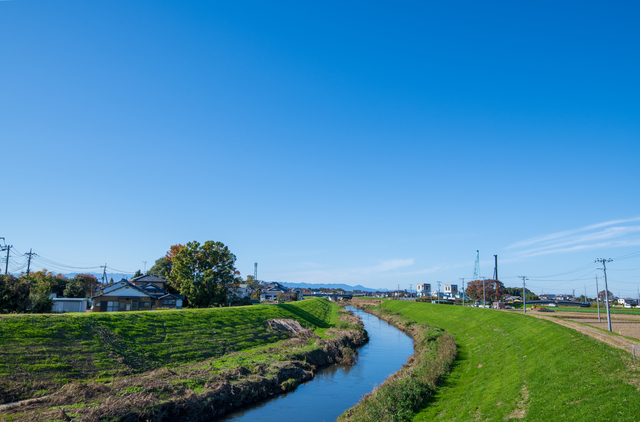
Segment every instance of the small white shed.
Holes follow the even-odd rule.
[[[54,303],[53,305],[52,312],[62,313],[63,312],[86,312],[90,298],[59,298],[52,294],[51,297]]]

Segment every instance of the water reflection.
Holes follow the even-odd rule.
[[[374,316],[352,308],[348,308],[361,318],[371,340],[359,350],[358,357],[354,365],[331,365],[320,370],[313,380],[301,385],[294,391],[262,401],[245,409],[227,415],[217,420],[241,422],[260,421],[333,421],[347,409],[357,403],[362,396],[384,381],[392,373],[399,370],[413,352],[413,343],[412,339],[394,327]]]

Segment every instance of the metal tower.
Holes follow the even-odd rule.
[[[474,272],[474,280],[478,280],[480,279],[479,270],[479,250],[475,251],[477,252],[476,256]]]

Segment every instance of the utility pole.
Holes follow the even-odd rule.
[[[463,308],[465,305],[465,287],[464,282],[465,278],[460,278],[460,279],[462,282],[462,292],[463,304]]]
[[[597,275],[595,276],[596,280],[596,291],[597,289],[596,297],[598,313],[598,321],[601,322],[600,308],[599,301],[599,294],[598,283],[598,279]]]
[[[7,245],[6,247],[7,253],[6,262],[5,271],[5,275],[9,274],[8,273],[8,266],[9,260],[10,250],[12,246],[13,245]]]
[[[25,253],[25,255],[28,255],[28,265],[26,275],[28,276],[30,272],[30,266],[31,260],[33,256],[39,256],[31,251],[33,250],[31,248],[29,253]]]
[[[526,315],[526,280],[528,280],[529,279],[525,276],[519,276],[517,277],[522,278],[523,282],[523,306],[524,312]]]
[[[494,265],[494,278],[497,282],[498,278],[498,264],[497,255],[494,255],[495,264]]]
[[[481,277],[483,282],[483,308],[487,307],[486,306],[486,296],[485,281],[486,277]]]
[[[103,286],[106,286],[106,271],[107,265],[105,262],[105,265],[99,267],[103,268],[103,279],[102,277],[103,282]]]
[[[5,239],[4,237],[0,237],[0,238],[4,244],[5,245],[0,246],[0,251],[7,251],[6,261],[5,268],[5,275],[9,274],[8,273],[8,267],[10,251],[12,245],[6,245]]]
[[[147,261],[142,261],[144,265],[144,269],[143,273],[146,274],[146,265]]]
[[[256,261],[254,264],[254,280],[257,281],[257,274],[258,268],[258,264]]]
[[[437,297],[437,303],[440,304],[440,286],[441,282],[439,281],[437,281],[438,288]]]
[[[586,304],[588,300],[587,299],[587,289],[585,284],[584,289],[585,287],[585,293],[584,298],[585,298],[584,300]]]
[[[612,259],[608,259],[600,258],[595,260],[595,262],[599,262],[603,264],[603,268],[605,281],[605,293],[606,307],[607,315],[608,329],[611,333],[612,329],[610,315],[610,310],[608,294],[608,284],[606,270],[606,262],[612,262]]]

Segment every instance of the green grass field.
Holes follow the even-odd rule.
[[[640,375],[634,366],[631,355],[558,324],[520,314],[483,309],[394,301],[384,301],[383,308],[398,312],[419,322],[441,327],[453,335],[458,345],[459,356],[451,372],[432,400],[413,420],[419,421],[436,420],[504,420],[521,418],[532,421],[555,420],[600,421],[634,421],[640,419]]]
[[[302,326],[315,330],[321,337],[328,328],[337,322],[337,306],[321,298],[281,305],[261,305],[242,307],[163,311],[97,313],[53,315],[0,315],[0,378],[11,383],[33,383],[36,389],[40,381],[49,384],[53,382],[64,383],[73,379],[105,378],[120,374],[140,372],[164,366],[170,367],[222,356],[228,353],[270,344],[288,338],[287,334],[266,327],[266,320],[281,318],[296,319]]]

